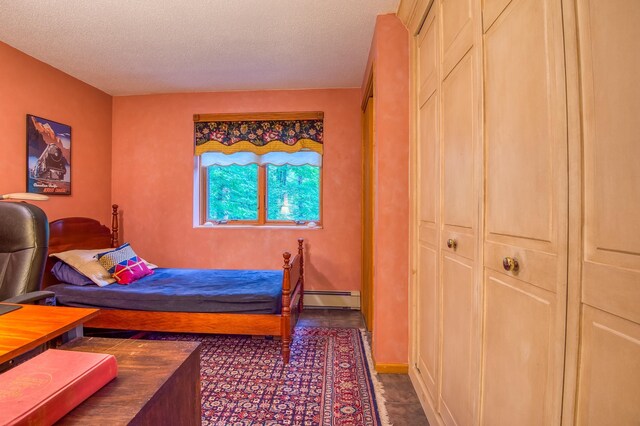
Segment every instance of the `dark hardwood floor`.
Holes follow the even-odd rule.
[[[378,377],[383,385],[389,419],[394,426],[429,426],[428,422],[408,376],[401,374],[379,374]],[[329,309],[305,309],[298,322],[298,326],[337,327],[347,327],[366,328],[360,311]]]

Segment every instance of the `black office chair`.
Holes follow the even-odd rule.
[[[43,274],[47,256],[49,237],[49,228],[47,216],[40,208],[28,203],[0,202],[0,301],[19,304],[36,302],[54,296],[54,292],[46,291],[40,291]]]

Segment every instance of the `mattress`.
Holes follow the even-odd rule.
[[[56,294],[57,303],[66,306],[114,309],[173,312],[198,312],[280,314],[281,305],[283,270],[218,270],[157,268],[154,273],[128,285],[113,284],[103,287],[95,285],[80,286],[62,283],[46,287]]]

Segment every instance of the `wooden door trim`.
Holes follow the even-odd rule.
[[[369,332],[373,332],[374,326],[374,312],[375,256],[373,256],[375,245],[374,219],[375,215],[375,201],[372,201],[370,206],[365,203],[365,191],[369,191],[370,197],[375,200],[375,106],[374,96],[375,75],[375,62],[371,67],[366,86],[362,112],[362,168],[363,184],[361,196],[361,232],[362,236],[361,243],[361,251],[362,255],[361,264],[361,294],[368,296],[361,301],[362,311],[366,314],[364,319]],[[371,239],[371,259],[366,260],[365,243],[365,235],[370,233]],[[371,229],[368,230],[364,219],[366,210],[371,206]],[[364,181],[365,169],[369,168],[370,180],[366,189],[367,182]],[[367,119],[367,108],[371,101],[371,124]],[[370,269],[370,283],[365,282],[365,270]],[[365,145],[370,145],[370,157],[365,157]],[[369,134],[370,140],[365,140],[365,134]],[[371,126],[371,132],[368,131],[367,126]]]
[[[579,68],[576,0],[562,1],[564,34],[567,111],[568,161],[568,224],[567,293],[566,328],[563,391],[561,420],[562,424],[575,424],[579,354],[581,310],[582,245],[582,140],[580,94],[580,73]]]
[[[369,71],[365,88],[361,102],[361,109],[363,113],[365,112],[369,99],[370,98],[374,97],[374,90],[375,62],[373,62]]]

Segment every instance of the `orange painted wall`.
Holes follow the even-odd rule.
[[[376,179],[374,231],[374,309],[373,354],[376,364],[408,364],[408,321],[409,215],[410,211],[409,188],[409,36],[406,28],[395,15],[382,15],[377,17],[375,31],[361,93],[361,98],[365,93],[366,82],[372,66],[374,70],[374,116]]]
[[[282,265],[281,252],[296,249],[296,238],[305,237],[307,253],[307,288],[327,290],[359,290],[361,283],[361,158],[360,89],[328,89],[322,90],[237,92],[178,94],[115,97],[113,103],[113,201],[121,206],[123,239],[132,243],[135,250],[150,261],[166,267],[276,269]],[[279,111],[325,111],[325,153],[323,159],[323,229],[193,229],[193,113],[274,112]]]
[[[26,191],[26,113],[70,125],[72,129],[71,159],[72,163],[72,196],[54,196],[45,202],[32,202],[44,209],[50,220],[68,216],[86,216],[105,221],[109,219],[108,207],[111,200],[111,126],[112,100],[111,96],[17,50],[0,41],[0,193],[21,192]]]

